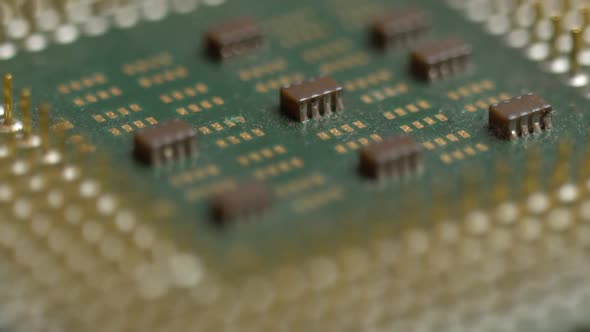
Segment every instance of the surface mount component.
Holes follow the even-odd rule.
[[[247,220],[261,215],[271,207],[271,197],[270,192],[266,185],[256,182],[249,181],[238,184],[233,188],[216,193],[211,200],[211,211],[214,221],[220,224],[224,224],[241,220]]]
[[[340,112],[344,110],[343,97],[343,88],[332,78],[328,76],[324,76],[315,79],[284,87],[280,89],[280,99],[281,109],[292,118],[304,123],[310,118],[316,119],[323,115],[327,115],[336,112]]]
[[[188,124],[180,120],[172,120],[172,121],[160,124],[137,132],[134,137],[134,156],[139,160],[149,165],[162,164],[177,159],[195,155],[197,151],[196,142],[196,131]]]
[[[375,179],[382,179],[400,177],[410,173],[414,173],[420,169],[420,164],[421,147],[411,136],[403,135],[401,136],[394,136],[387,138],[380,142],[376,142],[363,148],[359,152],[360,166],[360,170],[365,176]]]
[[[410,44],[420,37],[428,32],[430,28],[430,21],[421,9],[411,8],[405,8],[395,9],[388,12],[375,18],[371,26],[371,35],[372,41],[378,48],[385,48],[403,46]]]
[[[263,46],[264,42],[264,32],[262,27],[256,19],[249,17],[239,17],[212,27],[205,33],[205,42],[208,54],[215,58],[221,59],[228,58],[254,52]]]
[[[439,79],[443,79],[461,72],[467,69],[470,63],[470,57],[472,53],[472,47],[461,39],[457,38],[446,38],[448,39],[439,40],[424,44],[416,48],[411,52],[410,61],[411,72],[419,79],[427,81],[434,81]]]
[[[541,133],[542,130],[547,130],[552,128],[552,115],[553,111],[552,106],[539,96],[532,93],[515,97],[490,106],[489,109],[489,126],[496,136],[503,139],[515,140],[520,137],[526,137],[531,133]]]

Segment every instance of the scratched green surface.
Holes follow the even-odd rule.
[[[129,30],[114,30],[103,36],[82,39],[70,45],[54,46],[38,54],[21,54],[16,59],[0,64],[3,71],[11,70],[15,75],[17,86],[32,86],[36,100],[45,100],[52,103],[55,117],[67,119],[75,125],[75,130],[109,155],[114,170],[129,177],[135,191],[150,191],[174,201],[183,216],[182,220],[170,220],[171,227],[180,227],[194,234],[195,243],[222,264],[227,254],[236,247],[249,248],[264,257],[278,256],[282,246],[305,251],[313,241],[326,242],[346,231],[351,224],[370,225],[377,219],[398,223],[408,209],[430,210],[427,195],[417,195],[422,201],[406,204],[413,190],[425,193],[433,192],[432,182],[458,178],[468,165],[480,167],[483,181],[491,184],[495,179],[488,175],[499,160],[505,160],[516,170],[529,146],[538,145],[551,162],[555,144],[561,137],[585,138],[588,120],[585,114],[587,102],[580,91],[567,87],[555,76],[541,72],[537,64],[525,59],[518,50],[510,49],[498,38],[486,34],[480,26],[469,22],[438,0],[413,1],[432,17],[433,30],[426,40],[455,35],[463,38],[473,45],[472,70],[447,80],[429,84],[415,81],[407,72],[407,51],[401,50],[384,53],[368,47],[366,23],[345,19],[336,7],[357,6],[359,15],[367,8],[375,10],[401,4],[395,1],[288,1],[262,0],[249,2],[229,0],[226,4],[215,8],[203,7],[190,14],[172,16],[160,22],[143,23]],[[184,199],[184,190],[212,185],[224,178],[239,179],[250,178],[255,170],[295,157],[303,161],[304,167],[265,180],[272,188],[315,172],[324,175],[326,184],[275,201],[272,211],[264,217],[239,227],[221,229],[212,226],[208,217],[207,201],[189,202]],[[391,81],[344,94],[345,113],[302,124],[284,117],[278,109],[278,91],[256,92],[255,85],[287,74],[302,73],[306,78],[320,75],[320,65],[358,52],[366,52],[370,60],[368,64],[335,72],[331,75],[341,83],[384,69],[392,73]],[[158,170],[138,165],[131,157],[132,134],[112,135],[108,129],[152,116],[160,122],[179,117],[175,109],[219,95],[226,103],[181,117],[196,128],[240,116],[248,120],[245,124],[198,137],[199,157],[190,163],[176,163]],[[437,123],[419,130],[415,128],[410,134],[420,143],[465,129],[472,136],[423,153],[424,172],[418,179],[380,186],[367,182],[357,174],[357,155],[353,152],[342,154],[335,151],[335,145],[376,134],[383,137],[404,133],[399,127],[431,116]],[[465,105],[505,92],[514,95],[534,91],[545,97],[555,107],[554,130],[533,138],[513,143],[499,141],[488,133],[486,112],[480,109],[473,113],[465,111]],[[201,34],[210,24],[244,14],[258,17],[266,26],[269,39],[267,47],[256,54],[221,63],[212,62],[201,53]],[[174,60],[170,66],[146,72],[146,76],[182,64],[190,74],[185,78],[148,88],[141,87],[136,80],[140,75],[129,77],[122,72],[121,65],[168,51]],[[308,20],[321,26],[327,34],[294,47],[284,47],[280,36],[289,30],[306,34],[307,23],[297,21],[277,27],[270,24],[271,19],[303,9]],[[305,213],[296,213],[292,207],[295,201],[331,188],[342,188],[343,198]],[[169,185],[168,177],[183,171],[215,164],[220,170],[220,176],[206,178],[179,189]],[[108,84],[67,95],[57,93],[57,85],[98,72],[105,73]],[[352,41],[351,49],[310,64],[303,60],[303,52],[342,38]],[[246,82],[239,79],[238,70],[264,64],[283,57],[288,63],[286,70]],[[244,167],[237,162],[236,156],[281,144],[286,148],[287,154]],[[160,101],[159,95],[197,83],[206,83],[209,93],[167,104]],[[123,92],[121,96],[80,107],[74,105],[71,99],[113,85],[118,86]],[[449,99],[447,92],[485,79],[495,82],[495,88],[457,101]],[[398,83],[407,84],[408,92],[370,104],[361,101],[362,94]],[[216,140],[255,128],[261,128],[266,135],[222,149],[215,144]],[[440,155],[483,143],[491,150],[448,164],[442,163]],[[139,104],[144,110],[99,124],[90,116],[131,104]],[[432,107],[388,121],[382,113],[425,99]],[[368,127],[323,141],[317,133],[361,120]],[[451,185],[449,195],[459,197],[463,185]],[[434,116],[443,113],[449,120],[441,123]],[[516,176],[510,183],[518,182]]]

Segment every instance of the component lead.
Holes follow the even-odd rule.
[[[50,148],[50,121],[49,116],[50,118],[50,112],[48,104],[42,103],[39,108],[39,129],[41,141],[41,145],[43,152],[48,152]]]
[[[519,12],[523,5],[523,0],[515,0],[513,3],[512,14],[512,18],[511,16],[512,21],[512,25],[514,29],[518,29],[519,27]]]
[[[562,29],[562,24],[561,17],[556,15],[555,15],[550,18],[553,30],[550,41],[550,58],[553,59],[557,58],[560,54],[559,50],[559,46],[558,44]]]
[[[22,89],[21,91],[19,105],[22,118],[23,129],[22,130],[22,140],[19,141],[20,146],[27,148],[35,147],[39,146],[40,142],[39,136],[33,135],[32,128],[31,101],[31,93],[29,89]]]
[[[586,31],[586,30],[590,24],[590,7],[584,7],[580,9],[580,14],[582,21],[582,30],[583,32]]]
[[[20,108],[23,121],[23,138],[26,140],[30,139],[32,132],[32,120],[30,110],[31,106],[30,105],[30,99],[31,95],[30,90],[26,89],[22,89],[20,97]]]
[[[561,11],[563,15],[566,15],[570,11],[572,7],[571,5],[571,1],[569,0],[562,0],[562,4]]]
[[[588,76],[580,71],[579,54],[582,48],[583,41],[582,36],[583,30],[579,28],[575,28],[570,31],[572,46],[570,53],[569,66],[569,75],[568,79],[570,85],[578,87],[586,85],[588,82]]]
[[[5,74],[3,80],[3,102],[4,118],[0,125],[0,133],[12,133],[20,131],[22,128],[22,123],[14,119],[13,106],[13,91],[12,84],[13,78],[12,74]]]
[[[11,126],[13,122],[13,115],[12,86],[13,77],[12,74],[5,74],[3,80],[3,87],[4,109],[4,126]]]
[[[543,3],[539,0],[538,0],[534,2],[534,21],[532,27],[532,39],[535,41],[539,41],[540,38],[539,33],[540,26],[543,20],[544,16],[544,10]]]
[[[582,45],[582,30],[579,28],[575,28],[570,31],[572,42],[572,47],[570,55],[570,75],[574,75],[578,73],[580,68],[578,58]]]
[[[50,128],[50,110],[49,105],[44,103],[40,105],[39,110],[39,129],[40,135],[41,154],[42,162],[46,164],[58,164],[62,159],[61,152],[55,149],[52,149],[51,145]]]

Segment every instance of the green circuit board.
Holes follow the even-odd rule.
[[[4,18],[0,71],[13,74],[14,117],[28,126],[18,93],[25,88],[32,90],[33,136],[38,135],[40,146],[29,147],[20,129],[2,133],[0,160],[0,282],[0,328],[18,331],[202,331],[563,331],[587,324],[589,295],[586,261],[590,244],[589,157],[586,65],[590,64],[583,33],[589,16],[585,1],[388,1],[384,0],[210,1],[195,6],[196,1],[77,1],[34,7],[35,1],[1,2]],[[491,106],[531,92],[542,97],[552,108],[552,126],[510,141],[499,136],[490,122]],[[288,115],[281,103],[280,89],[325,76],[333,78],[342,89],[343,111],[302,122]],[[396,178],[369,179],[360,168],[362,152],[393,137],[410,137],[419,149],[420,166]],[[137,138],[151,128],[158,128],[177,119],[193,128],[194,155],[158,164],[137,161]],[[451,37],[461,39],[469,48],[469,65],[431,81],[418,77],[412,65],[411,49]],[[246,53],[218,60],[210,56],[204,36],[211,27],[246,15],[262,27],[265,42]],[[379,48],[371,38],[371,25],[382,13],[412,6],[424,14],[431,29],[402,47]],[[269,202],[264,212],[220,224],[212,213],[213,200],[218,194],[237,189],[247,180],[267,189]]]

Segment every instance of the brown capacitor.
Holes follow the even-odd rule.
[[[386,48],[402,46],[407,46],[428,32],[430,28],[430,21],[422,10],[410,7],[391,10],[384,14],[374,18],[371,28],[371,35],[372,41],[378,48]]]
[[[212,27],[205,33],[205,42],[208,54],[213,57],[219,59],[223,59],[254,52],[264,45],[264,31],[261,24],[255,19],[250,17],[239,17]]]
[[[360,165],[360,171],[366,176],[370,178],[377,179],[396,178],[411,173],[417,172],[421,168],[420,156],[422,151],[421,147],[411,136],[405,135],[389,137],[380,142],[374,143],[363,148],[359,151]]]
[[[446,38],[448,39],[439,40],[422,45],[416,48],[411,52],[410,59],[411,72],[419,79],[427,81],[432,81],[446,78],[466,70],[470,63],[470,59],[472,52],[472,47],[461,39],[457,38]]]
[[[184,122],[176,119],[171,121],[154,126],[137,132],[134,137],[134,154],[137,159],[147,164],[162,164],[174,160],[195,155],[197,151],[196,142],[196,132],[191,126]]]
[[[230,222],[243,221],[247,221],[252,219],[261,215],[269,209],[271,205],[271,198],[270,191],[267,186],[261,183],[251,181],[240,183],[230,189],[216,193],[211,200],[211,210],[214,221],[220,224],[225,224]]]
[[[489,107],[489,126],[496,136],[503,139],[515,140],[520,137],[525,137],[532,133],[540,133],[544,130],[552,129],[552,106],[539,96],[532,93],[519,96],[494,104]]]
[[[280,99],[281,109],[292,118],[304,123],[310,118],[316,119],[323,115],[327,115],[336,112],[340,112],[344,110],[343,99],[343,88],[332,78],[328,76],[324,76],[315,79],[280,88]]]

